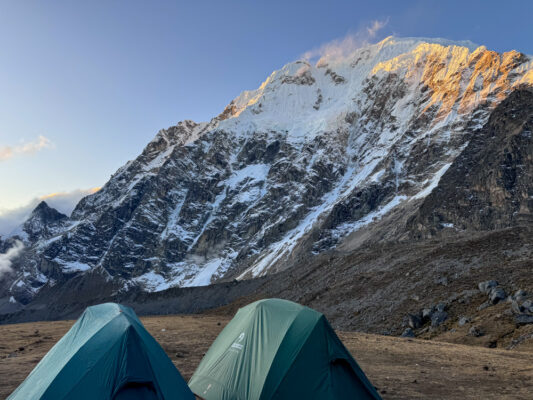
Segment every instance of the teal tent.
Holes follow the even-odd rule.
[[[20,386],[10,395],[9,400],[97,400],[145,400],[182,399],[193,400],[194,396],[178,371],[159,344],[146,330],[132,309],[113,303],[107,303],[88,308],[62,339],[49,351]]]
[[[375,389],[332,329],[324,315],[314,310],[289,301],[277,299],[257,301],[241,309],[220,334],[207,353],[189,382],[190,389],[198,396],[207,400],[237,400],[304,399],[308,400],[351,399],[381,399]]]

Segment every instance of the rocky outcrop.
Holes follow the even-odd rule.
[[[494,110],[485,126],[481,129],[470,133],[471,137],[465,150],[460,154],[442,177],[437,187],[425,199],[416,217],[409,223],[415,237],[434,235],[439,231],[490,230],[533,222],[533,163],[531,159],[533,152],[533,90],[528,88],[514,91]]]

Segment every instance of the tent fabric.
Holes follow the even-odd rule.
[[[206,354],[189,382],[189,386],[196,395],[206,400],[249,400],[318,399],[322,400],[337,399],[380,399],[380,397],[361,369],[337,336],[322,313],[289,301],[278,299],[269,299],[255,302],[239,310],[235,316],[219,335]]]
[[[178,371],[159,344],[146,330],[131,308],[112,303],[106,303],[87,308],[79,319],[65,335],[44,357],[20,386],[9,396],[7,400],[90,400],[98,399],[121,400],[148,400],[183,399],[194,400],[194,396]]]

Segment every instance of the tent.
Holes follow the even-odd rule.
[[[332,329],[324,315],[314,310],[289,301],[277,299],[269,299],[255,302],[241,309],[220,334],[208,351],[189,382],[189,386],[196,395],[207,400],[255,400],[286,399],[381,399],[375,389]]]
[[[194,396],[178,371],[159,344],[146,330],[131,308],[112,303],[107,303],[87,308],[78,320],[67,333],[44,357],[20,386],[10,395],[9,400],[65,400],[69,399],[84,400],[104,399],[117,400],[145,400],[182,399],[193,400]]]

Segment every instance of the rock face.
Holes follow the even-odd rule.
[[[533,164],[530,159],[533,152],[533,90],[516,90],[505,99],[491,115],[487,124],[480,130],[473,132],[466,148],[442,177],[437,188],[425,199],[416,218],[412,222],[412,226],[417,236],[434,234],[439,230],[449,227],[455,230],[492,230],[520,224],[528,224],[533,222]]]
[[[387,240],[425,237],[456,229],[489,229],[528,220],[531,215],[531,116],[533,69],[529,57],[514,51],[502,54],[468,44],[437,40],[388,38],[341,59],[323,59],[314,66],[305,61],[294,62],[273,73],[257,90],[242,93],[218,116],[206,124],[185,121],[158,133],[138,158],[121,167],[101,190],[81,200],[69,218],[40,205],[40,224],[24,226],[10,237],[19,237],[27,244],[25,253],[16,263],[9,282],[0,287],[0,297],[11,296],[24,303],[44,284],[60,284],[76,274],[100,274],[124,291],[137,287],[154,292],[174,286],[198,286],[226,280],[250,278],[281,271],[339,245],[346,236],[388,218],[397,210],[412,209],[406,222],[385,233]]]

